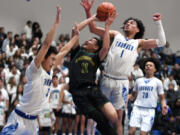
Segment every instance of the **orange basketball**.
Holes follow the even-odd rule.
[[[108,14],[110,14],[110,15],[115,13],[116,15],[116,10],[113,4],[109,2],[104,2],[100,4],[97,9],[97,16],[96,16],[100,21],[104,21],[108,18]]]

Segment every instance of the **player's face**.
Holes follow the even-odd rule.
[[[43,68],[47,71],[50,71],[54,64],[55,64],[56,60],[56,54],[52,53],[51,53],[49,57],[42,62],[42,64]]]
[[[153,76],[156,71],[156,70],[155,66],[153,62],[146,62],[145,67],[145,71],[146,75],[151,76]]]
[[[58,79],[59,78],[55,77],[52,79],[52,83],[56,86],[58,85]]]
[[[87,50],[93,50],[93,52],[96,52],[98,50],[99,46],[97,44],[97,40],[95,38],[91,38],[93,39],[88,40],[84,43],[83,48],[85,48]]]
[[[131,32],[135,33],[139,32],[139,27],[138,29],[137,24],[135,20],[131,20],[127,21],[127,22],[124,27],[124,31],[127,32]]]

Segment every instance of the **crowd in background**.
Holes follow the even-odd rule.
[[[17,104],[23,93],[24,86],[26,82],[25,72],[28,66],[36,54],[38,47],[40,46],[43,35],[40,25],[38,22],[27,21],[27,23],[23,29],[23,32],[20,34],[15,34],[11,31],[6,32],[4,27],[0,27],[0,128],[2,129],[6,122],[8,116]],[[167,42],[166,46],[161,48],[151,49],[141,51],[133,70],[131,76],[129,77],[130,87],[129,93],[131,93],[136,79],[145,76],[141,68],[142,58],[153,57],[159,59],[161,63],[161,71],[156,73],[156,77],[162,80],[166,97],[167,105],[168,103],[169,109],[168,114],[164,116],[161,113],[161,109],[160,104],[156,110],[156,116],[155,121],[153,127],[152,134],[157,134],[161,132],[162,135],[174,135],[180,133],[180,54],[174,54],[170,47],[170,43]],[[63,89],[63,84],[69,84],[68,70],[70,61],[70,54],[68,54],[57,68],[53,69],[52,88],[49,103],[50,101],[50,107],[45,107],[42,114],[38,118],[41,131],[45,134],[54,133],[58,133],[59,130],[63,133],[68,132],[69,134],[77,134],[77,132],[83,135],[87,128],[87,135],[95,135],[95,127],[96,123],[92,120],[87,118],[78,111],[75,106],[71,94],[65,89]],[[58,40],[58,41],[51,42],[53,46],[56,46],[58,51],[70,40],[70,34],[60,34]],[[97,74],[97,84],[99,79],[103,76],[103,67],[102,65]],[[128,102],[128,115],[129,117],[134,102]],[[58,111],[60,114],[53,114]],[[82,124],[78,125],[79,121]],[[59,123],[61,120],[61,124]],[[78,131],[79,126],[80,128]]]

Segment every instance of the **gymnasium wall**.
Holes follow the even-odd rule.
[[[61,33],[71,33],[71,29],[76,21],[77,23],[85,19],[85,14],[84,10],[80,5],[80,0],[0,0],[0,26],[4,26],[6,28],[6,32],[10,30],[16,33],[21,33],[22,30],[27,20],[37,21],[40,23],[42,30],[45,35],[51,27],[54,21],[56,13],[56,5],[60,5],[62,7],[61,22],[59,26],[56,34],[56,38]],[[180,5],[180,0],[95,0],[95,2],[92,10],[95,14],[97,6],[104,1],[108,1],[113,3],[117,9],[118,15],[114,23],[112,24],[111,29],[119,30],[119,28],[122,24],[125,19],[131,16],[141,19],[146,27],[146,31],[145,38],[156,38],[156,30],[153,23],[152,17],[153,13],[158,12],[162,13],[163,17],[163,23],[166,34],[167,39],[170,43],[171,47],[175,53],[178,49],[180,50],[180,19],[180,15],[179,17],[180,11],[179,7]],[[89,31],[87,27],[86,29],[81,32],[80,44],[81,43],[93,36]],[[96,24],[104,27],[104,23],[101,23]]]

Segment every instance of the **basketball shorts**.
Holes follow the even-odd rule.
[[[37,120],[38,119],[26,119],[20,116],[14,111],[10,114],[10,115],[8,119],[7,123],[2,130],[0,134],[5,135],[38,135],[39,133],[39,126]]]
[[[154,120],[155,114],[155,109],[151,108],[152,109],[146,108],[145,108],[134,106],[132,111],[131,113],[130,120],[130,124],[129,122],[130,127],[135,127],[140,128],[141,131],[148,132],[151,130]]]
[[[104,76],[101,81],[100,84],[100,89],[105,96],[109,99],[115,108],[117,110],[121,109],[125,109],[125,107],[127,100],[129,88],[129,81],[127,80],[118,80],[107,77]]]
[[[89,86],[79,89],[75,90],[77,89],[75,89],[71,91],[73,98],[73,100],[75,104],[82,114],[86,115],[86,116],[91,112],[99,108],[109,101],[102,93],[98,88],[97,86]]]

